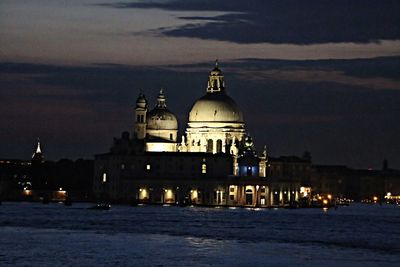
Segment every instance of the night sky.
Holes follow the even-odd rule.
[[[142,89],[153,108],[160,87],[165,88],[168,108],[177,115],[183,133],[191,106],[197,98],[205,94],[208,72],[213,68],[214,60],[219,59],[221,68],[225,74],[227,93],[234,98],[244,113],[247,130],[253,138],[258,149],[266,144],[271,156],[288,155],[301,155],[305,151],[310,151],[315,164],[342,164],[357,168],[381,168],[383,159],[387,159],[391,168],[400,168],[400,0],[370,0],[253,0],[243,1],[221,0],[136,1],[78,0],[61,1],[47,0],[2,0],[0,7],[0,158],[14,158],[29,159],[35,147],[36,137],[40,138],[46,158],[54,160],[62,158],[93,158],[94,154],[107,152],[113,137],[119,136],[122,131],[133,129],[133,110],[137,96]]]

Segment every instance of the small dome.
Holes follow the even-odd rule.
[[[178,122],[176,117],[173,113],[166,109],[158,109],[157,107],[148,113],[146,123],[147,121],[147,129],[160,130],[177,130],[178,128]]]
[[[161,89],[157,99],[157,103],[156,107],[147,114],[147,120],[146,118],[147,125],[147,129],[158,130],[177,130],[178,128],[178,122],[176,116],[166,108],[166,99],[164,94],[163,89]]]
[[[231,97],[230,97],[223,92],[218,93],[208,93],[195,102],[189,114],[189,122],[237,122],[244,123],[243,115],[238,106]]]

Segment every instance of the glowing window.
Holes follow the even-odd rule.
[[[206,174],[207,170],[207,168],[206,164],[202,164],[202,174]]]
[[[107,177],[106,173],[103,173],[102,180],[103,183],[106,183],[107,181]]]
[[[149,164],[146,165],[146,170],[150,170],[151,169],[151,165]]]

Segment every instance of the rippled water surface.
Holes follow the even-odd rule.
[[[20,203],[4,202],[0,209],[0,266],[162,266],[208,266],[212,265],[259,266],[400,266],[400,207],[385,205],[364,205],[356,204],[325,212],[319,209],[279,210],[270,209],[264,210],[187,207],[142,206],[138,207],[114,206],[109,211],[87,210],[90,204],[82,203],[67,207],[60,204]]]

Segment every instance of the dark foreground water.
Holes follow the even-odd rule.
[[[212,208],[145,206],[138,207],[114,206],[108,211],[87,210],[88,204],[75,204],[71,207],[66,207],[60,204],[18,203],[5,202],[0,208],[0,266],[192,266],[228,265],[240,266],[400,266],[400,207],[385,205],[364,205],[358,204],[324,212],[320,209],[278,210],[222,209]]]

